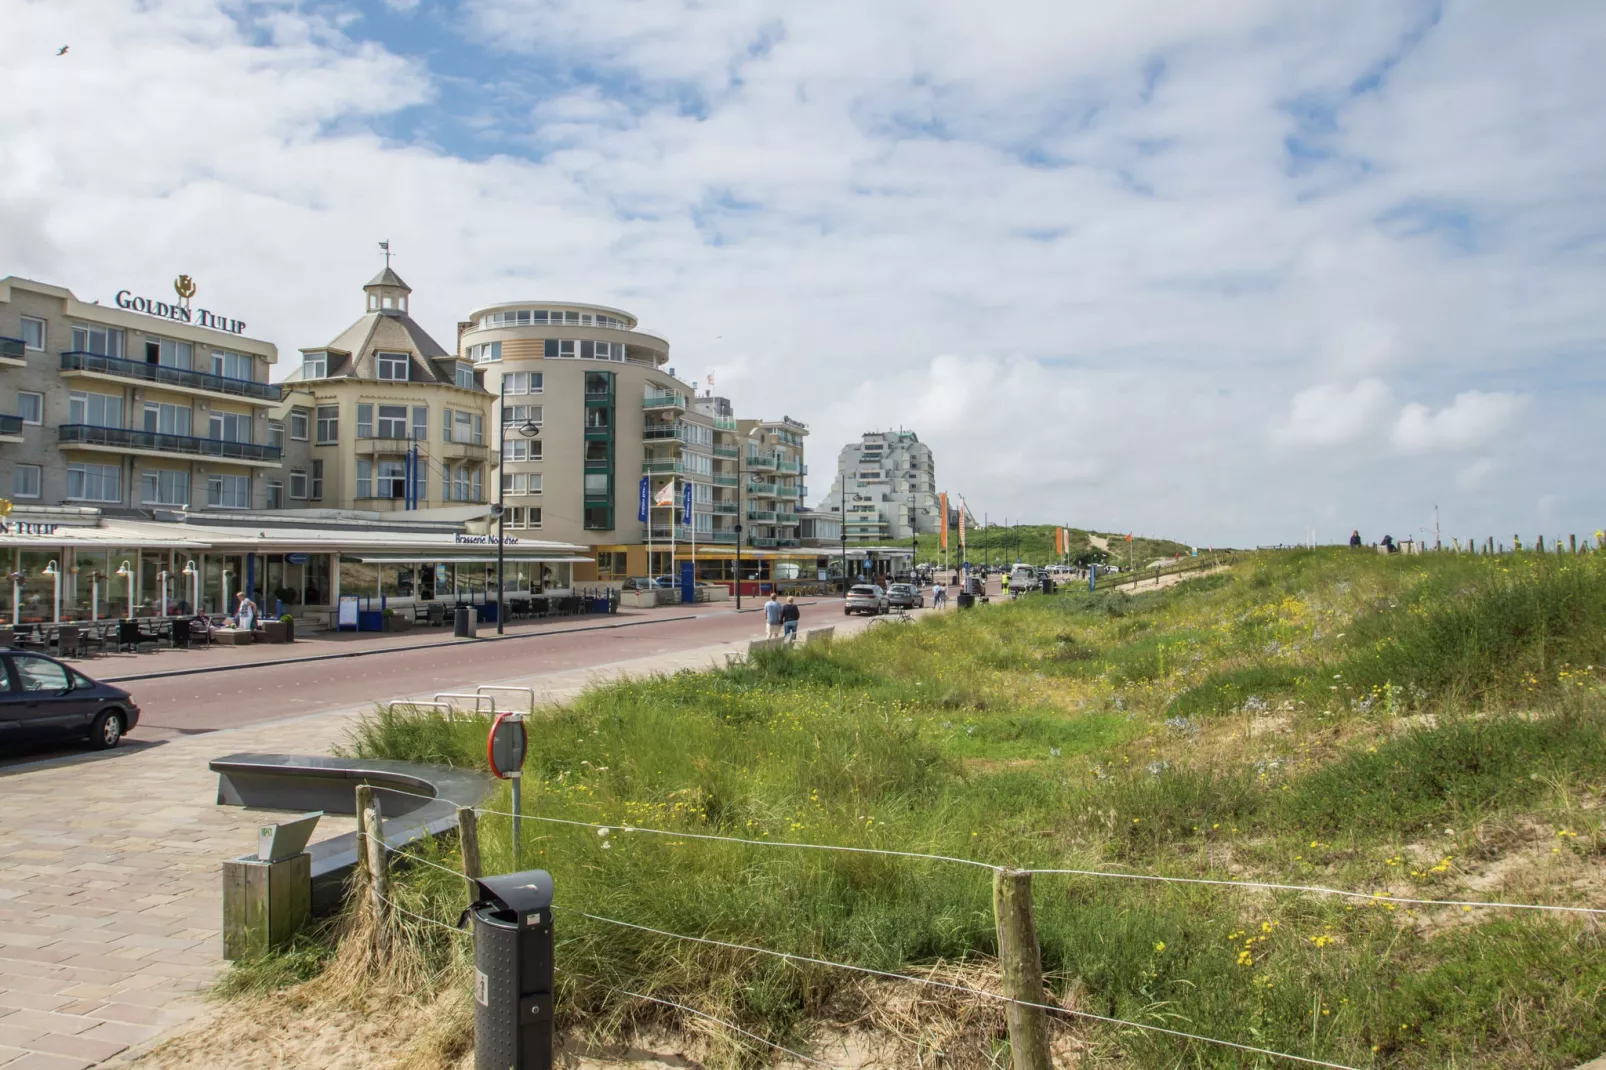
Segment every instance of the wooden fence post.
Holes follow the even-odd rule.
[[[1011,1070],[1053,1070],[1048,1041],[1045,1010],[1022,1003],[1041,1004],[1045,1002],[1040,950],[1036,934],[1032,895],[1032,876],[1029,871],[995,870],[993,899],[1005,993],[1014,1002],[1008,1005],[1008,1026],[1011,1042]]]
[[[463,871],[467,880],[469,897],[471,902],[475,899],[477,892],[476,878],[481,876],[481,860],[477,832],[477,816],[473,807],[460,807],[457,811],[457,817],[460,840],[460,849]]]
[[[1569,553],[1577,555],[1577,539],[1576,534],[1569,534],[1568,539]]]
[[[374,937],[376,950],[383,955],[389,951],[388,900],[390,895],[387,852],[384,840],[382,809],[380,801],[369,785],[359,785],[356,790],[361,848],[358,858],[365,859],[375,926]]]

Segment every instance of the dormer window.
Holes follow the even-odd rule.
[[[456,385],[461,388],[472,390],[475,384],[472,364],[458,361],[455,366],[455,377]]]
[[[378,380],[397,381],[407,381],[409,377],[408,371],[409,359],[406,354],[380,352],[376,354],[377,366],[377,376]]]
[[[328,373],[328,359],[326,353],[305,353],[303,364],[303,380],[309,380],[326,378]]]

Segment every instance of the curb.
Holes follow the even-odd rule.
[[[702,619],[707,614],[687,614],[670,617],[531,632],[519,635],[491,635],[469,640],[454,638],[426,643],[296,657],[236,664],[194,667],[112,677],[96,677],[103,683],[136,682],[155,679],[170,678],[328,661],[442,648],[468,643],[524,640],[544,637]]]

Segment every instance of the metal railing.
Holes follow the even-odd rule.
[[[711,506],[711,511],[715,513],[728,514],[734,514],[738,512],[738,507],[735,502],[715,501]]]
[[[751,545],[757,548],[764,549],[771,549],[778,548],[779,540],[772,538],[755,538],[751,540]]]
[[[279,384],[265,383],[80,351],[68,351],[61,354],[61,370],[91,372],[161,384],[203,390],[210,392],[265,401],[280,401],[283,391]]]
[[[711,533],[703,533],[698,540],[712,543],[736,544],[737,540],[737,534],[733,531],[724,531],[716,530]]]
[[[23,426],[23,420],[21,416],[8,414],[0,414],[0,435],[21,435]]]
[[[660,424],[658,425],[647,425],[643,431],[643,438],[647,440],[675,440],[678,436],[678,428],[672,424]]]
[[[676,393],[666,393],[668,394],[650,395],[643,397],[643,409],[670,408],[686,409],[688,400],[684,394]]]
[[[719,430],[733,432],[737,431],[737,423],[735,418],[719,416],[714,416],[713,421],[714,427]]]
[[[773,521],[777,519],[777,513],[772,511],[756,510],[749,510],[746,514],[748,520],[763,521]]]
[[[747,491],[749,494],[767,497],[778,497],[778,488],[776,484],[770,483],[755,483],[748,484]]]
[[[732,487],[738,486],[738,480],[736,476],[732,475],[722,475],[716,474],[711,477],[713,484],[721,486]]]
[[[10,337],[0,337],[0,357],[22,360],[26,358],[26,344],[24,340]]]
[[[275,446],[138,430],[81,424],[69,424],[58,427],[58,443],[64,445],[88,445],[151,450],[189,455],[253,461],[280,461],[282,449]]]
[[[664,473],[685,474],[685,467],[680,460],[667,460],[645,459],[642,464],[642,472],[650,474]]]
[[[751,453],[747,454],[747,463],[750,468],[771,469],[777,467],[779,460],[776,455],[767,453]]]
[[[717,445],[713,447],[713,456],[729,459],[736,459],[739,455],[739,451],[736,447],[720,446]]]

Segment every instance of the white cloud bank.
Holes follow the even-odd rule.
[[[522,296],[565,297],[625,306],[668,337],[684,378],[715,370],[744,411],[783,411],[812,422],[812,491],[823,493],[840,443],[866,429],[904,425],[934,442],[941,483],[991,514],[1165,533],[1206,543],[1296,540],[1305,530],[1408,529],[1439,503],[1448,523],[1508,532],[1543,522],[1594,531],[1606,510],[1593,460],[1606,444],[1600,361],[1606,338],[1606,137],[1606,12],[1597,4],[1316,4],[1254,0],[1208,4],[1001,1],[991,4],[624,0],[432,0],[396,14],[378,0],[0,0],[7,41],[0,116],[0,273],[34,274],[102,299],[123,286],[156,290],[181,270],[286,352],[326,341],[355,316],[378,238],[392,238],[421,319],[443,341],[470,307]]]

